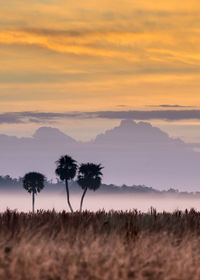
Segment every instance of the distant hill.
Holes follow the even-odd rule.
[[[100,163],[105,167],[103,171],[104,175],[103,182],[108,185],[112,183],[116,185],[145,185],[162,190],[171,188],[189,191],[198,191],[200,184],[200,153],[193,150],[193,145],[187,144],[179,139],[174,139],[158,128],[146,122],[137,122],[130,120],[123,120],[120,125],[99,135],[93,140],[85,143],[77,141],[59,130],[51,127],[40,127],[33,135],[33,137],[19,138],[14,136],[0,135],[0,153],[1,157],[0,164],[0,173],[4,175],[9,174],[14,177],[22,176],[29,171],[39,171],[45,174],[49,179],[54,178],[55,162],[61,155],[68,154],[75,158],[79,163],[86,162],[91,162]]]

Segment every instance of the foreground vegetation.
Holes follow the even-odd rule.
[[[35,214],[18,213],[8,211],[0,215],[0,279],[31,280],[92,280],[145,279],[154,280],[170,279],[177,280],[200,279],[200,213],[193,210],[182,212],[178,211],[171,214],[167,213],[158,214],[152,209],[151,213],[146,214],[135,212],[98,212],[94,213],[86,212],[77,212],[73,213],[39,212]]]

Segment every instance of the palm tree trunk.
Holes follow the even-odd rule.
[[[73,209],[70,202],[69,194],[68,181],[69,180],[65,180],[66,190],[67,198],[67,202],[71,212],[73,213]]]
[[[35,209],[35,194],[33,190],[32,195],[32,212],[34,215]]]
[[[82,207],[84,198],[87,191],[87,186],[84,190],[84,191],[81,198],[80,207],[80,213],[82,211]]]

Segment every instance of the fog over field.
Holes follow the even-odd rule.
[[[182,210],[194,208],[197,210],[200,210],[200,196],[188,197],[182,197],[174,195],[164,195],[142,194],[106,194],[90,193],[86,195],[83,207],[83,210],[96,211],[105,209],[106,211],[113,210],[126,211],[136,209],[143,212],[148,212],[152,206],[154,208],[159,212],[165,211],[170,212],[177,210]],[[2,193],[0,196],[0,212],[4,211],[8,208],[12,210],[23,211],[27,212],[31,211],[31,195],[25,192],[23,193],[13,193],[15,194],[9,193],[10,194]],[[65,193],[61,194],[48,194],[42,191],[36,198],[35,206],[37,210],[50,210],[55,209],[56,211],[60,211],[64,210],[69,211],[66,201],[66,197]],[[74,210],[79,210],[81,194],[71,194],[71,202],[74,207]]]

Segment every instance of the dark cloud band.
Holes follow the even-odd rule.
[[[32,111],[16,112],[9,112],[0,114],[0,124],[7,123],[7,124],[28,123],[42,123],[56,121],[63,119],[93,119],[97,118],[104,119],[123,119],[146,120],[162,120],[171,121],[188,120],[193,119],[200,120],[200,110],[156,110],[146,111],[132,110],[130,111],[107,111],[85,112],[70,112],[66,113],[50,112],[36,112]]]
[[[149,107],[153,108],[151,107],[164,108],[193,108],[196,106],[187,106],[175,104],[174,105],[168,104],[162,104],[160,105],[150,105],[146,106]]]
[[[117,119],[126,119],[143,120],[147,120],[160,119],[170,121],[182,120],[191,119],[200,119],[200,110],[154,110],[150,111],[116,111],[98,112],[96,113],[96,117],[100,118]]]

